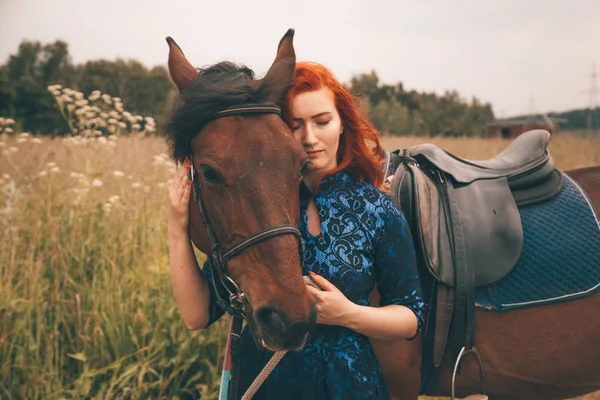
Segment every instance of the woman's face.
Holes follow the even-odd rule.
[[[335,168],[337,164],[337,154],[342,126],[342,121],[335,105],[333,92],[324,86],[323,88],[317,90],[296,95],[292,100],[290,109],[292,134],[303,146],[312,164],[307,167],[307,173],[320,175]]]

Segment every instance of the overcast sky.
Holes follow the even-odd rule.
[[[227,59],[249,65],[260,76],[265,73],[274,57],[278,41],[288,28],[296,29],[295,46],[298,60],[309,60],[325,64],[345,83],[355,74],[375,70],[383,82],[392,84],[401,81],[406,89],[441,92],[455,88],[467,100],[473,96],[492,104],[497,117],[505,117],[521,113],[558,111],[590,105],[592,63],[600,73],[600,0],[429,0],[357,1],[299,0],[295,1],[243,0],[182,1],[126,0],[0,0],[0,62],[5,63],[24,38],[48,43],[60,38],[68,43],[73,62],[79,63],[91,59],[135,58],[148,66],[166,64],[167,53],[166,36],[173,36],[194,66],[203,66]]]

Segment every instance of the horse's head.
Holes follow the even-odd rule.
[[[225,62],[197,71],[189,63],[176,43],[170,37],[169,71],[173,81],[180,91],[179,103],[172,117],[169,141],[174,157],[179,161],[191,153],[206,218],[220,249],[225,253],[256,233],[283,225],[297,226],[299,221],[299,185],[306,156],[300,143],[295,140],[286,124],[276,113],[268,112],[244,112],[243,108],[255,108],[259,104],[281,105],[294,74],[295,54],[292,42],[294,32],[290,29],[282,39],[278,48],[276,59],[263,79],[255,80],[250,69]],[[316,325],[316,313],[313,299],[302,281],[299,248],[299,237],[288,232],[253,242],[227,261],[226,273],[244,293],[245,313],[255,340],[273,350],[285,349],[292,350],[302,346],[307,334]],[[205,254],[210,255],[213,251],[210,233],[202,223],[199,204],[192,197],[190,204],[190,233],[192,241]],[[225,115],[221,112],[233,108],[243,110]]]

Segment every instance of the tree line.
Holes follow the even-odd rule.
[[[41,134],[62,135],[69,131],[57,108],[55,100],[48,90],[48,86],[57,84],[82,92],[87,95],[96,90],[121,98],[125,108],[135,113],[152,117],[157,120],[159,128],[168,115],[174,91],[165,66],[146,67],[136,60],[93,60],[77,65],[72,62],[66,42],[60,40],[53,43],[43,44],[37,41],[23,41],[15,54],[10,55],[6,63],[0,66],[0,116],[14,118],[17,130]],[[403,84],[388,85],[381,82],[375,71],[353,76],[348,85],[352,92],[359,97],[373,124],[384,134],[401,135],[479,136],[485,134],[485,123],[493,120],[494,116],[491,105],[474,98],[469,101],[462,99],[457,91],[449,91],[441,95],[405,89]]]

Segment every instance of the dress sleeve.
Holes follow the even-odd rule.
[[[375,257],[375,275],[377,283],[377,287],[381,297],[380,304],[382,306],[393,304],[402,305],[413,311],[417,318],[418,324],[416,336],[422,329],[424,322],[424,307],[418,273],[416,265],[416,258],[413,240],[410,230],[403,214],[396,205],[392,202],[388,208],[389,212],[384,217],[383,230]]]
[[[224,300],[228,300],[228,296],[222,285],[217,278],[213,284],[211,269],[209,265],[209,260],[207,259],[204,263],[202,270],[202,273],[206,276],[209,287],[210,292],[209,311],[209,319],[207,327],[216,321],[224,314],[224,310],[220,307],[217,301],[218,299],[216,292],[217,289]],[[217,286],[215,289],[215,285]]]

